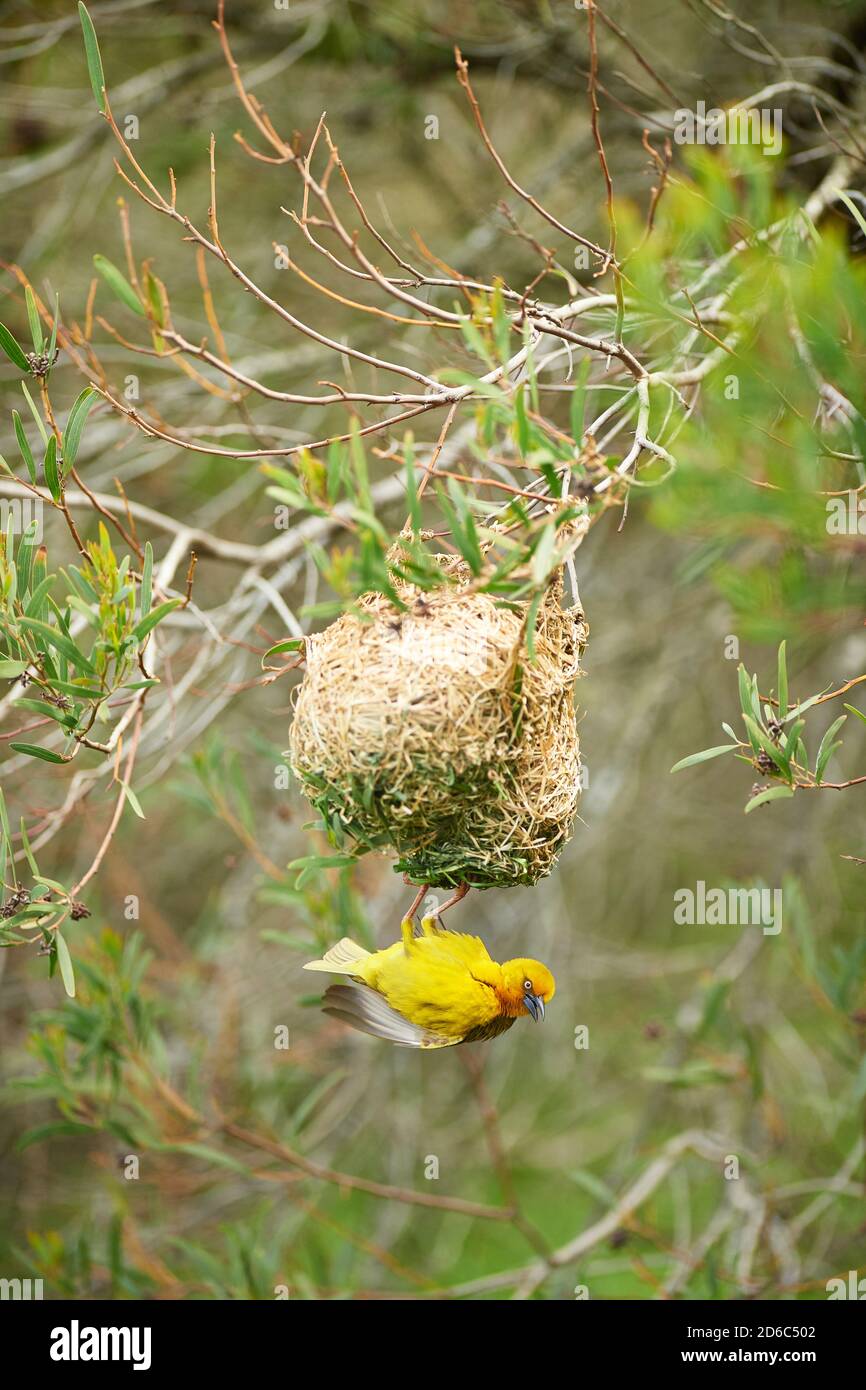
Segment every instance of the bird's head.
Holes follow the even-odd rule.
[[[502,967],[502,982],[499,991],[505,1013],[512,1017],[517,1017],[527,1011],[536,1022],[544,1018],[544,1007],[553,997],[555,990],[555,981],[548,968],[537,960],[521,958],[505,962]]]

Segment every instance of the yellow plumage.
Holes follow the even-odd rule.
[[[325,996],[324,1010],[363,1031],[402,1045],[424,1048],[440,1048],[491,1037],[508,1029],[520,1014],[544,1018],[544,1005],[553,997],[555,986],[551,972],[539,962],[522,958],[499,964],[493,961],[480,938],[444,930],[433,918],[425,918],[420,936],[416,938],[411,920],[403,920],[401,941],[383,950],[371,953],[344,937],[319,960],[304,965],[305,969],[351,976],[354,985],[330,986]]]

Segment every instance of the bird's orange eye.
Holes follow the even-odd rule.
[[[527,993],[532,992],[532,982],[529,980],[524,980],[524,989]]]

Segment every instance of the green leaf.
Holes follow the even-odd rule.
[[[140,618],[145,618],[151,611],[152,595],[153,550],[151,542],[147,540],[145,547],[140,593]]]
[[[784,745],[785,758],[790,762],[795,753],[800,736],[805,725],[805,720],[797,720],[791,727],[786,737]]]
[[[554,522],[549,522],[543,529],[532,556],[532,565],[531,569],[533,582],[537,585],[544,584],[550,573],[554,554],[556,537],[556,527]]]
[[[774,800],[791,797],[795,794],[791,787],[779,785],[763,791],[750,799],[745,808],[746,815],[757,807]]]
[[[165,318],[164,309],[158,283],[156,279],[149,269],[145,266],[145,288],[150,309],[153,319],[160,328],[165,327]],[[162,339],[157,340],[162,343]]]
[[[821,741],[816,758],[815,774],[816,782],[821,783],[823,775],[832,754],[840,744],[832,742],[835,735],[847,719],[847,715],[841,715],[828,728]]]
[[[588,378],[591,362],[590,358],[586,357],[582,361],[578,370],[576,384],[571,396],[570,409],[570,420],[572,437],[578,450],[581,448],[584,426],[586,385]]]
[[[55,294],[55,309],[50,339],[47,352],[48,365],[49,371],[54,362],[56,347],[59,322],[59,294]]]
[[[24,818],[20,818],[20,832],[25,856],[34,879],[38,881],[39,877],[39,870],[31,849]]]
[[[93,256],[93,263],[95,268],[118,298],[134,312],[141,316],[146,318],[146,312],[134,289],[115,265],[105,257],[98,253]]]
[[[856,707],[850,705],[845,703],[843,707],[863,722],[866,723],[866,715]]]
[[[447,490],[451,500],[450,505],[440,488],[438,492],[442,508],[452,533],[452,538],[463,559],[467,562],[475,576],[481,575],[483,567],[483,557],[479,542],[477,529],[466,498],[460,486],[452,479],[448,479]]]
[[[820,701],[830,688],[829,686],[822,691],[799,704],[787,713],[785,722],[790,721],[806,711]]]
[[[133,635],[140,643],[158,623],[183,602],[181,598],[173,598],[159,605],[142,618],[133,630]]]
[[[57,680],[52,680],[51,684],[52,690],[79,700],[90,700],[94,699],[101,700],[107,697],[108,692],[90,686]]]
[[[848,208],[864,235],[866,235],[866,220],[854,201],[852,196],[841,190],[836,190],[838,196]]]
[[[527,654],[533,663],[536,658],[536,652],[535,635],[539,610],[544,597],[543,591],[539,591],[533,597],[529,605],[526,622],[526,638]]]
[[[5,883],[6,875],[7,859],[11,859],[11,875],[13,886],[17,886],[17,876],[15,870],[14,859],[7,810],[1,786],[0,789],[0,883]]]
[[[350,427],[351,433],[350,446],[350,457],[355,477],[357,489],[357,496],[361,509],[373,513],[373,506],[369,486],[369,478],[364,444],[360,436],[357,420],[353,418]]]
[[[99,603],[99,595],[95,589],[76,566],[70,565],[68,573],[61,569],[64,578],[75,590],[85,603]]]
[[[210,1166],[220,1166],[245,1175],[249,1174],[249,1169],[232,1156],[202,1144],[193,1142],[179,1144],[158,1146],[160,1152],[173,1152],[199,1158]]]
[[[712,747],[682,759],[671,768],[669,772],[674,773],[685,768],[717,757],[729,751],[735,750],[739,745],[735,743]]]
[[[29,284],[25,289],[25,301],[32,340],[35,353],[41,354],[44,346],[44,337],[40,318],[34,295]]]
[[[21,381],[21,388],[29,409],[40,433],[44,446],[47,447],[49,435],[38,409],[35,404],[25,381]]]
[[[470,350],[490,367],[495,365],[493,358],[483,335],[475,323],[474,324],[469,317],[462,318],[459,326],[461,334]]]
[[[302,650],[305,645],[305,638],[296,638],[286,639],[277,643],[266,651],[261,660],[263,669],[266,661],[272,656],[284,653]]]
[[[48,762],[58,764],[67,762],[69,760],[51,750],[39,746],[14,742],[9,745],[14,751]]]
[[[95,401],[97,395],[92,388],[88,387],[81,392],[71,407],[63,437],[62,466],[64,479],[72,468],[76,460],[87,415]]]
[[[740,700],[743,714],[751,715],[756,721],[760,722],[760,710],[759,703],[755,700],[752,683],[742,663],[738,666],[738,676]]]
[[[30,365],[22,349],[12,334],[4,325],[0,322],[0,348],[11,362],[21,371],[30,372]]]
[[[616,1202],[616,1192],[599,1177],[587,1169],[578,1169],[564,1172],[567,1177],[589,1193],[594,1199],[607,1207],[613,1207]]]
[[[38,585],[45,576],[46,567],[42,556],[37,561],[36,552],[39,544],[36,537],[39,526],[37,521],[33,521],[27,527],[20,540],[17,558],[19,574],[19,592],[23,597],[34,582]]]
[[[1,786],[0,789],[0,835],[5,843],[11,843],[11,834],[5,800]]]
[[[14,430],[19,449],[23,458],[32,482],[35,486],[37,480],[35,460],[20,417],[17,411],[13,410],[12,414]]]
[[[409,437],[407,436],[405,447],[406,486],[412,531],[416,535],[421,530],[422,520],[421,504],[418,493],[418,484],[415,472],[414,452]]]
[[[33,590],[26,604],[25,611],[25,616],[39,617],[44,605],[45,598],[53,585],[55,576],[51,575],[46,575]]]
[[[54,932],[54,939],[56,947],[57,961],[66,994],[71,998],[75,998],[75,979],[71,956],[66,942],[59,929]]]
[[[289,870],[304,869],[327,869],[349,867],[357,862],[357,857],[353,855],[343,854],[333,855],[309,855],[291,861],[288,865]]]
[[[520,453],[525,458],[530,449],[530,431],[525,402],[523,384],[516,389],[514,398],[516,433],[516,437]]]
[[[21,674],[27,669],[27,663],[22,661],[7,659],[0,659],[0,678],[5,679],[15,678]]]
[[[34,1127],[23,1134],[16,1144],[16,1150],[20,1152],[37,1143],[57,1137],[70,1137],[94,1133],[91,1125],[70,1121],[55,1121]]]
[[[35,887],[38,892],[43,886],[57,893],[64,898],[67,896],[65,886],[58,881],[52,879],[39,872],[37,876],[38,881]]]
[[[777,695],[779,706],[779,719],[783,720],[787,712],[788,688],[786,657],[786,643],[783,639],[779,647],[778,654]]]
[[[105,80],[96,32],[89,14],[84,4],[79,0],[78,10],[83,34],[88,73],[92,89],[100,112],[105,113],[105,100],[104,96]]]
[[[21,626],[42,636],[44,640],[65,656],[77,666],[81,667],[93,676],[97,675],[96,669],[91,662],[80,650],[72,640],[59,630],[40,620],[33,618],[21,618]]]
[[[56,437],[52,434],[47,445],[43,462],[44,475],[52,498],[58,503],[61,498],[61,489],[57,465],[57,444]]]
[[[77,721],[76,716],[69,711],[63,711],[45,701],[32,700],[27,698],[22,698],[14,702],[16,708],[27,710],[38,715],[42,718],[46,717],[52,719],[68,728],[76,726]]]
[[[133,790],[126,782],[122,782],[121,786],[125,796],[135,814],[142,820],[146,819],[137,796]]]

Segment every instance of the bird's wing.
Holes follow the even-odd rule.
[[[471,937],[462,931],[444,931],[436,939],[450,956],[454,956],[464,965],[470,967],[492,958],[480,937]]]
[[[358,1030],[400,1045],[426,1049],[442,1048],[460,1043],[463,1037],[448,1037],[418,1026],[390,1007],[383,997],[374,990],[362,984],[356,986],[332,985],[324,995],[324,1012],[340,1019]]]
[[[442,958],[455,960],[470,968],[480,962],[490,962],[491,958],[483,941],[476,936],[453,932],[443,928],[439,928],[429,934],[426,938],[428,952]]]

